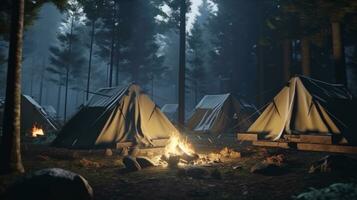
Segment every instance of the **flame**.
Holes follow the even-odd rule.
[[[195,154],[195,152],[191,144],[189,142],[188,144],[187,137],[184,141],[178,134],[172,134],[172,135],[169,140],[168,143],[165,148],[165,153],[163,154],[167,157],[174,156],[181,156],[185,154],[189,155],[191,156]]]
[[[44,133],[43,129],[39,126],[38,126],[35,124],[34,124],[31,130],[31,135],[32,137],[43,136],[44,134]]]

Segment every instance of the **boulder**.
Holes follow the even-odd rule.
[[[136,160],[138,164],[139,164],[141,168],[145,168],[154,167],[156,166],[149,158],[145,157],[137,157]]]
[[[135,158],[136,157],[126,156],[123,159],[123,163],[125,166],[126,171],[129,172],[138,171],[142,169],[140,165]]]
[[[65,200],[89,200],[93,199],[93,191],[91,187],[84,177],[80,175],[73,172],[58,168],[50,168],[46,169],[40,170],[27,175],[23,178],[18,181],[12,186],[9,189],[4,199],[13,200],[33,199],[40,200]]]

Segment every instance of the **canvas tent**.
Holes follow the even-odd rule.
[[[172,122],[176,122],[178,117],[178,104],[165,104],[161,109],[161,110]]]
[[[44,110],[45,110],[47,114],[51,116],[52,118],[56,118],[57,114],[57,113],[54,107],[50,105],[45,105],[47,106],[42,106]]]
[[[246,130],[251,124],[253,119],[252,116],[257,111],[255,106],[247,103],[241,99],[239,100],[233,97],[231,94],[227,93],[228,94],[212,95],[205,95],[195,108],[193,114],[189,119],[187,124],[189,128],[194,131],[201,132],[216,133],[231,132],[235,131]]]
[[[274,97],[273,101],[269,104],[261,115],[251,126],[248,130],[248,132],[257,133],[261,133],[261,136],[266,139],[275,141],[281,139],[284,134],[320,134],[324,135],[329,134],[340,135],[348,125],[341,117],[343,115],[347,116],[349,111],[353,110],[353,106],[348,102],[352,102],[352,96],[344,86],[335,84],[330,84],[302,76],[298,76],[292,78],[284,88]],[[345,139],[341,136],[340,142]],[[350,138],[347,134],[343,136]],[[347,105],[351,106],[346,109]]]
[[[136,145],[147,147],[155,146],[154,140],[163,139],[168,139],[172,133],[177,132],[177,130],[149,97],[137,86],[137,85],[133,84],[123,88],[106,88],[98,90],[92,98],[66,123],[53,143],[53,146],[77,148],[103,148],[112,147],[119,143],[127,142],[131,142]]]
[[[35,125],[43,129],[45,133],[50,132],[57,131],[58,127],[54,119],[31,97],[23,94],[21,98],[21,132],[26,134],[30,133],[33,126]],[[4,105],[2,102],[0,112],[1,117],[0,122],[2,127],[3,119],[3,113]]]

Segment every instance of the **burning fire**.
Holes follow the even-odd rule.
[[[39,126],[38,126],[35,124],[34,124],[31,130],[31,135],[32,137],[43,136],[44,134],[44,133],[43,129]]]
[[[185,154],[190,155],[188,156],[193,156],[195,153],[193,149],[191,144],[187,142],[187,137],[186,140],[182,140],[180,136],[176,134],[173,134],[170,138],[166,147],[165,148],[165,155],[166,157],[175,156],[181,156]]]
[[[167,145],[166,145],[164,153],[159,159],[159,163],[164,166],[169,166],[186,165],[192,163],[199,158],[199,155],[195,153],[195,152],[192,146],[187,140],[187,139],[188,138],[184,139],[177,133],[173,133],[170,138]]]

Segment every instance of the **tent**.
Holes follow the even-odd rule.
[[[35,125],[43,129],[45,133],[50,132],[57,131],[58,127],[54,119],[44,110],[42,106],[40,106],[32,97],[23,94],[21,100],[21,132],[27,134],[31,132],[33,126]],[[3,102],[1,103],[0,104],[1,108],[0,111],[1,115],[0,122],[2,127],[3,119],[4,102]]]
[[[251,126],[248,130],[248,132],[257,133],[261,133],[261,136],[265,139],[276,141],[282,138],[284,134],[313,134],[324,135],[328,134],[341,135],[341,134],[347,125],[340,116],[344,115],[347,116],[348,110],[354,109],[351,107],[344,109],[347,104],[351,106],[352,96],[350,93],[344,86],[335,84],[330,84],[302,76],[292,77],[288,83],[274,98],[272,102],[268,105],[260,116]],[[339,141],[343,141],[343,136]]]
[[[92,98],[66,123],[53,143],[54,146],[76,148],[107,148],[114,147],[119,143],[131,142],[135,145],[140,147],[155,147],[154,140],[168,139],[172,133],[177,132],[177,130],[149,97],[135,84],[121,88],[117,87],[113,88],[106,88],[98,90]]]
[[[42,106],[43,108],[46,112],[48,114],[53,118],[56,118],[57,114],[56,110],[53,106],[49,105],[44,105],[46,106]]]
[[[194,131],[201,132],[217,133],[238,131],[242,130],[246,130],[251,124],[252,120],[251,116],[257,111],[254,105],[246,103],[244,100],[235,98],[229,93],[225,94],[213,95],[205,95],[195,108],[193,113],[187,122],[188,128]]]
[[[178,117],[178,104],[165,104],[161,109],[161,110],[172,122],[176,122]]]

